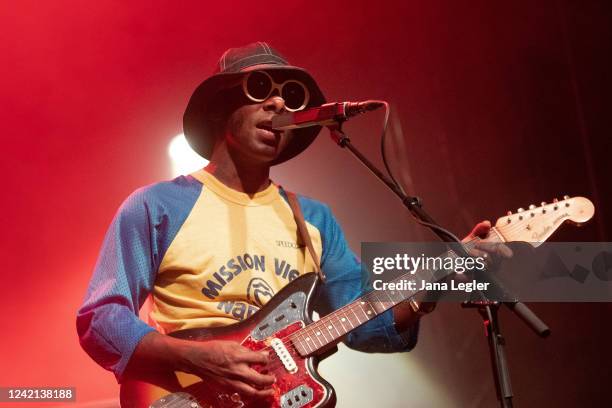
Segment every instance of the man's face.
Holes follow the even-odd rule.
[[[228,149],[233,158],[245,164],[268,164],[278,157],[286,147],[293,136],[291,131],[276,131],[271,129],[271,120],[276,115],[285,112],[285,103],[275,90],[265,101],[257,103],[248,99],[240,87],[229,90],[230,108],[225,125],[225,131],[224,135]],[[290,79],[285,72],[269,72],[275,81],[280,82]]]

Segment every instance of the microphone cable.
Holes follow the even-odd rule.
[[[387,159],[386,150],[386,138],[390,113],[390,107],[389,103],[385,101],[381,101],[384,105],[385,111],[380,146],[383,163],[388,175],[396,187],[406,196],[408,196],[403,187],[394,176]],[[424,221],[417,217],[409,210],[410,214],[417,223],[435,230],[450,238],[457,243],[462,241],[454,234],[448,230],[436,224]]]

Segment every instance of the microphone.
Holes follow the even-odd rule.
[[[308,127],[313,126],[326,126],[331,125],[340,121],[344,121],[359,114],[375,110],[385,105],[385,101],[367,100],[362,102],[332,102],[313,108],[301,111],[289,112],[272,117],[272,129],[277,130],[283,130]]]

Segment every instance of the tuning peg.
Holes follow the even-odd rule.
[[[559,200],[556,198],[554,198],[553,201],[553,203],[557,203]]]
[[[547,203],[543,201],[540,203],[540,206],[545,206]]]
[[[531,204],[530,206],[529,204],[529,209],[532,210],[536,208],[537,207],[533,204]]]
[[[568,195],[564,195],[563,198],[563,200],[567,200],[571,197]]]
[[[524,211],[524,210],[522,207],[517,209],[517,213],[520,213]]]

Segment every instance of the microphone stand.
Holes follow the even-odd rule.
[[[502,408],[511,408],[513,395],[504,347],[505,341],[501,333],[498,318],[499,302],[487,300],[482,292],[478,291],[481,300],[464,302],[461,307],[468,308],[476,308],[481,316],[485,326],[496,389],[498,399]],[[389,177],[382,172],[357,149],[352,144],[349,138],[342,130],[343,120],[338,120],[333,124],[328,126],[331,138],[341,147],[348,149],[350,153],[392,191],[399,198],[410,213],[427,226],[443,241],[449,244],[458,255],[465,257],[470,257],[460,241],[440,228],[430,215],[423,209],[422,202],[418,197],[405,194]],[[538,318],[526,305],[518,301],[503,303],[537,334],[541,337],[545,337],[550,334],[550,330],[543,321]]]

